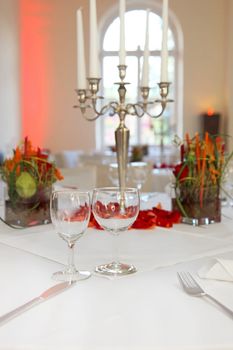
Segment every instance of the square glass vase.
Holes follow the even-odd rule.
[[[27,199],[21,199],[18,197],[14,202],[10,198],[5,200],[5,221],[8,225],[12,226],[21,227],[29,227],[39,225],[49,224],[51,222],[50,213],[50,200],[51,188],[47,188],[39,190],[33,197]]]
[[[179,211],[182,217],[182,222],[196,226],[200,225],[204,225],[221,222],[221,202],[220,195],[219,186],[204,187],[201,200],[201,188],[194,188],[186,186],[181,186],[177,189],[176,187],[175,196],[172,200],[172,209]]]

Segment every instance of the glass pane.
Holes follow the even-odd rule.
[[[174,112],[174,103],[169,103],[164,111],[163,116],[157,119],[152,119],[148,116],[144,116],[141,120],[140,128],[142,129],[140,134],[141,138],[140,142],[143,144],[156,145],[160,145],[163,141],[163,145],[171,143],[174,136],[175,131],[174,127],[175,123]],[[160,81],[160,57],[150,57],[149,61],[150,69],[150,78],[149,83],[151,88],[150,93],[150,100],[154,100],[159,97],[160,92],[158,87],[156,83]],[[169,79],[172,83],[170,86],[169,97],[174,99],[174,81],[175,61],[174,57],[169,57],[168,66],[168,71]],[[148,107],[148,112],[152,115],[156,115],[160,112],[161,108],[160,103],[154,104]]]
[[[135,51],[140,47],[143,51],[144,47],[145,38],[146,18],[146,10],[134,10],[126,12],[125,17],[125,25],[126,31],[125,35],[126,39],[126,51]],[[151,11],[149,18],[149,50],[161,50],[162,32],[162,22],[161,17]],[[120,22],[118,16],[110,25],[106,32],[104,39],[103,46],[104,51],[119,51],[119,42]],[[174,49],[174,39],[171,31],[169,28],[168,35],[168,46],[169,50]]]
[[[119,60],[118,56],[113,56],[109,57],[104,57],[103,62],[103,84],[104,90],[103,88],[104,97],[107,99],[118,99],[118,91],[117,93],[118,86],[114,84],[114,83],[119,81],[119,77],[117,65],[119,64]]]
[[[127,58],[126,56],[126,62],[127,68],[125,82],[129,82],[131,84],[127,84],[126,87],[127,92],[126,93],[126,102],[135,102],[137,98],[138,90],[138,59],[135,57],[128,56]]]
[[[174,82],[175,76],[175,61],[174,57],[169,56],[168,61],[168,79],[170,82]],[[174,84],[171,84],[172,86],[173,89]]]
[[[175,44],[174,37],[172,32],[168,27],[168,50],[174,50],[175,48]]]
[[[104,57],[103,62],[103,80],[104,94],[105,98],[110,99],[118,99],[118,85],[114,84],[115,82],[119,82],[119,72],[117,67],[119,63],[119,58],[115,56],[109,57]],[[131,83],[126,85],[127,92],[126,93],[126,100],[130,100],[131,103],[133,98],[134,102],[137,98],[138,74],[138,61],[136,57],[127,57],[126,62],[127,68],[125,81]]]
[[[155,89],[157,89],[157,83],[160,82],[161,60],[160,56],[150,56],[149,59],[149,85],[151,89],[150,94],[155,93]],[[174,57],[169,56],[168,63],[168,78],[169,82],[174,82],[175,74],[175,61]],[[143,59],[141,56],[140,63],[140,78],[141,80],[142,69]],[[175,84],[172,84],[172,88],[173,86]],[[152,91],[153,88],[153,93]]]
[[[160,57],[156,56],[150,56],[149,59],[149,85],[154,91],[155,87],[157,90],[157,84],[160,80],[160,64],[161,60]],[[141,74],[140,75],[142,74],[142,69],[143,59],[141,56],[140,63],[140,70]],[[154,94],[156,92],[151,90],[150,93],[150,94]],[[140,78],[141,80],[141,77]]]
[[[108,117],[110,116],[105,116],[101,117],[104,118],[104,131],[103,135],[104,139],[104,145],[108,147],[109,146],[114,146],[115,144],[115,137],[114,132],[118,126],[119,124],[119,120],[118,116]]]
[[[141,144],[154,145],[159,145],[163,144],[164,145],[171,144],[173,137],[172,131],[170,127],[169,118],[170,117],[164,115],[160,117],[157,119],[152,119],[148,116],[144,116],[141,121],[141,131],[142,129],[141,136]]]
[[[127,69],[125,81],[130,83],[126,88],[126,103],[136,103],[140,97],[138,86],[140,82],[143,58],[141,57],[143,53],[145,36],[146,14],[146,10],[134,10],[127,12],[125,16],[126,32],[126,51],[135,51],[135,56],[127,56],[126,61]],[[130,131],[130,145],[141,144],[158,145],[171,143],[175,132],[175,126],[174,103],[169,103],[162,117],[154,120],[147,115],[145,115],[140,119],[135,116],[128,115],[125,122]],[[103,94],[105,98],[103,104],[114,100],[119,101],[118,88],[114,83],[119,81],[119,75],[117,66],[119,63],[118,51],[119,47],[119,18],[116,18],[110,25],[105,34],[103,45],[104,51],[115,51],[116,55],[112,56],[105,56],[103,59]],[[149,61],[149,70],[150,100],[153,101],[161,95],[157,84],[160,80],[160,72],[161,60],[160,55],[156,56],[150,56]],[[149,34],[150,32],[149,45],[150,51],[155,50],[161,51],[162,27],[161,17],[151,11],[150,18]],[[110,146],[115,144],[114,132],[119,124],[119,118],[116,114],[114,117],[106,116],[102,118],[102,135],[103,145]],[[169,95],[170,98],[174,98],[175,63],[175,58],[170,54],[168,61],[168,79],[172,82]],[[154,104],[148,107],[148,112],[153,115],[157,115],[162,108],[159,104]],[[170,51],[175,48],[175,44],[173,34],[169,28],[168,35],[168,46]],[[140,67],[137,66],[140,62]]]
[[[103,49],[106,51],[118,51],[119,49],[119,41],[120,25],[120,21],[118,16],[110,25],[108,28],[104,37],[103,44]]]
[[[103,95],[105,98],[103,103],[107,105],[108,101],[118,100],[118,96],[117,87],[118,86],[113,83],[119,80],[118,74],[118,70],[117,65],[119,64],[119,60],[118,56],[113,56],[109,57],[104,57],[103,62]],[[115,144],[114,132],[119,123],[117,115],[112,117],[108,116],[103,116],[103,129],[104,145],[111,146]]]

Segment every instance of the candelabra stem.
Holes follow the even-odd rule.
[[[118,128],[116,129],[115,134],[116,147],[117,155],[118,171],[119,181],[119,185],[122,190],[126,187],[126,176],[128,160],[128,159],[129,137],[130,133],[128,128],[125,126],[124,122],[121,122]]]

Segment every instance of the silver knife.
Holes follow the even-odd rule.
[[[32,307],[39,304],[44,301],[48,299],[65,290],[71,286],[74,285],[74,282],[63,282],[58,284],[57,284],[43,292],[42,294],[26,303],[3,315],[0,318],[0,326],[4,324],[14,318],[18,316]]]

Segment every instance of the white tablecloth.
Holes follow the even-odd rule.
[[[152,230],[130,230],[120,235],[118,242],[121,261],[133,263],[138,268],[138,272],[130,276],[112,279],[94,275],[89,279],[78,283],[72,288],[37,306],[11,321],[0,328],[0,350],[61,350],[79,349],[134,350],[160,349],[164,350],[211,349],[233,349],[233,320],[205,299],[187,296],[182,290],[176,276],[176,272],[182,270],[191,271],[205,289],[233,310],[233,283],[198,279],[197,270],[213,257],[224,257],[233,260],[233,235],[232,222],[233,214],[229,208],[222,217],[222,223],[203,227],[193,227],[185,225],[176,225],[171,229],[156,228]],[[0,314],[4,313],[36,296],[55,283],[51,278],[52,273],[63,267],[62,264],[66,263],[67,249],[65,242],[58,237],[50,224],[22,230],[14,230],[0,223],[0,269],[1,287]],[[76,263],[79,268],[93,270],[96,265],[111,260],[113,237],[104,232],[92,229],[88,229],[86,234],[77,242]]]

